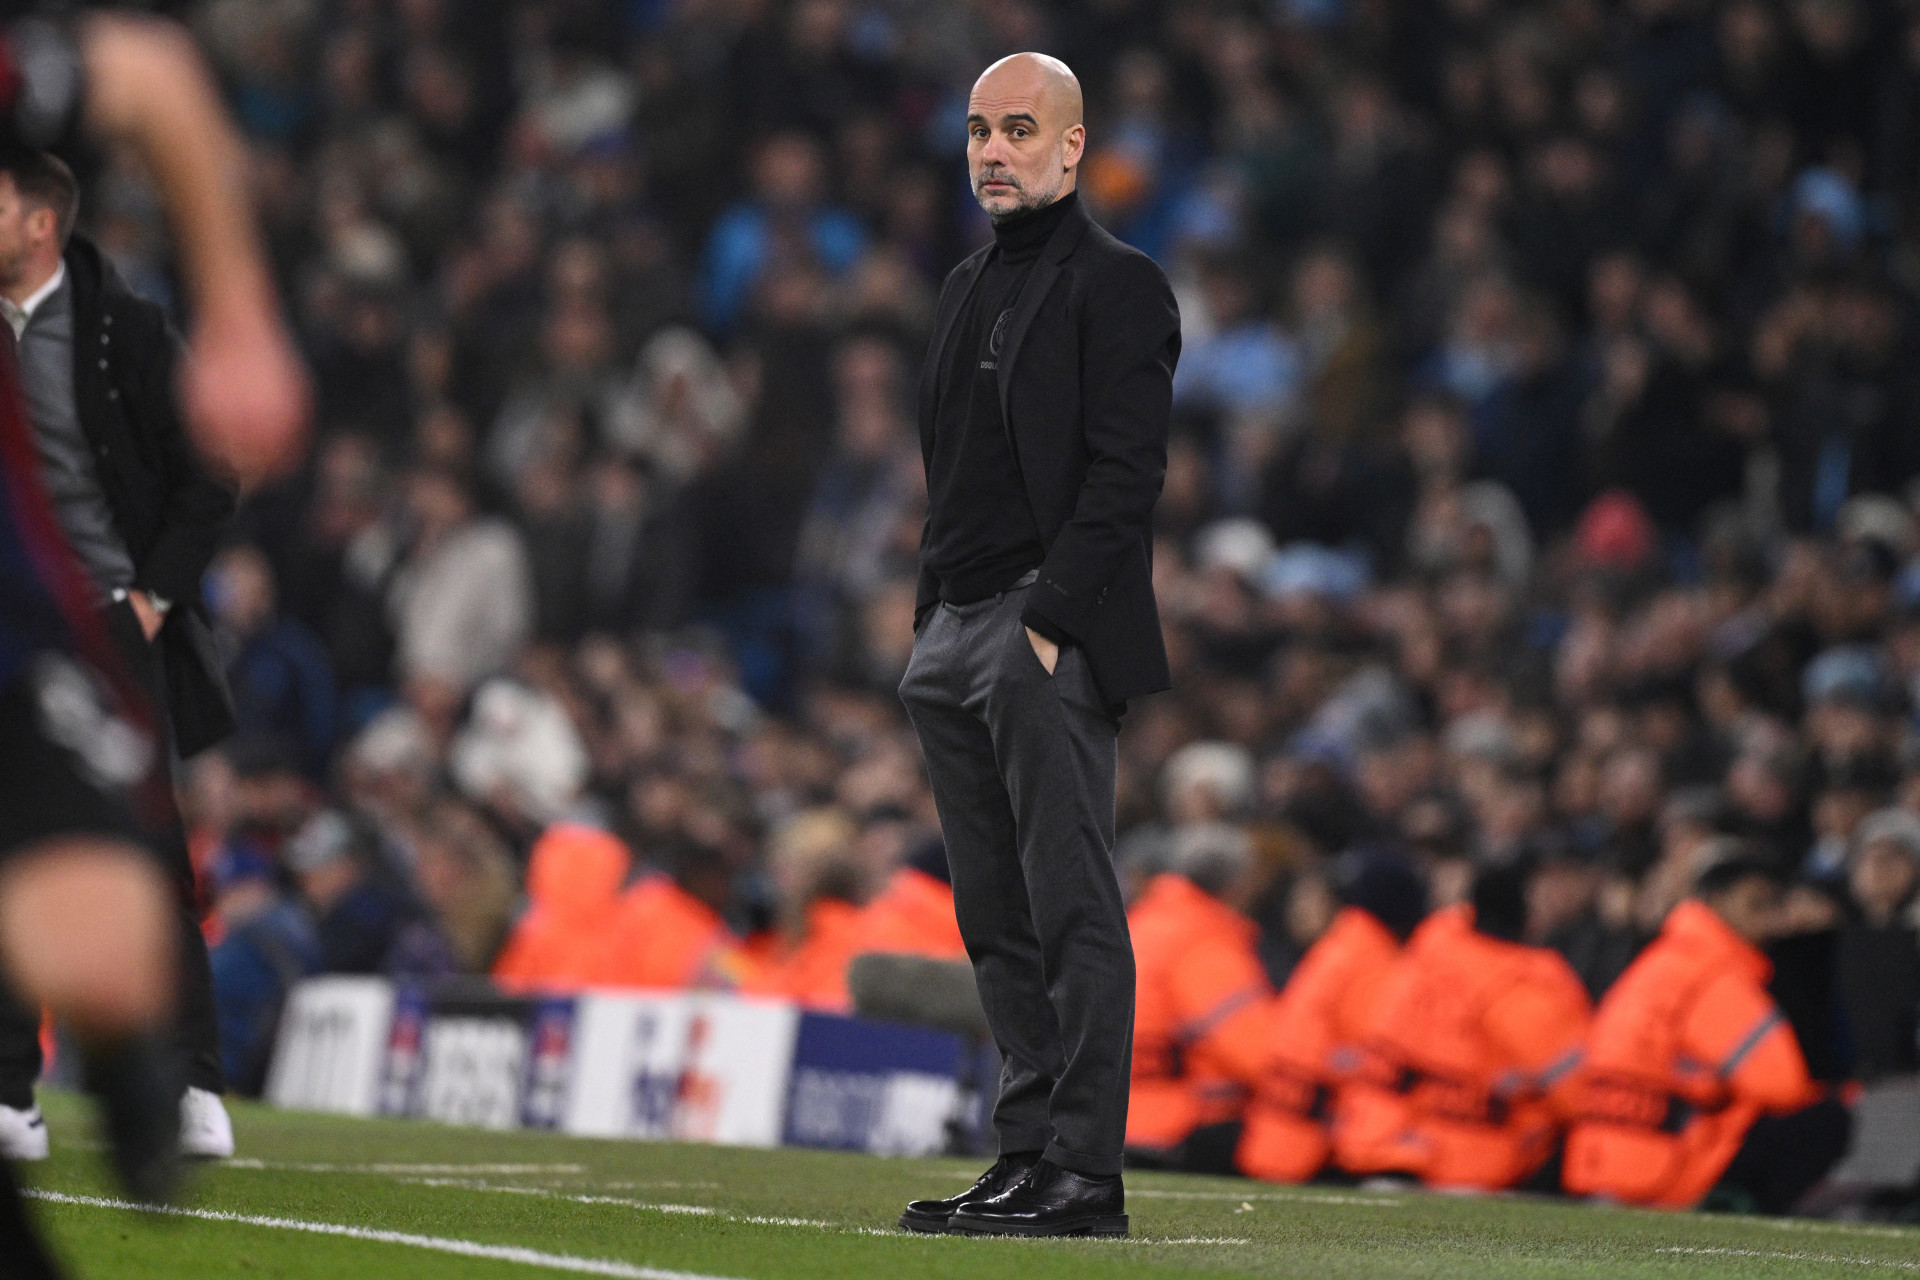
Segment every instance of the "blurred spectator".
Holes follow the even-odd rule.
[[[1854,1052],[1853,1077],[1867,1082],[1920,1070],[1920,922],[1914,907],[1920,899],[1920,820],[1904,809],[1886,809],[1867,818],[1857,829],[1846,873],[1853,911],[1840,927],[1835,964],[1840,1004]]]
[[[859,946],[862,890],[859,866],[853,856],[854,825],[836,809],[816,809],[791,818],[775,832],[769,852],[769,867],[777,895],[778,913],[772,938],[758,966],[740,984],[744,992],[784,996],[810,1007],[846,1013],[852,1007],[846,984],[846,969]]]
[[[1567,1190],[1641,1204],[1685,1208],[1700,1202],[1723,1178],[1737,1184],[1767,1212],[1787,1212],[1842,1154],[1851,1119],[1840,1103],[1820,1100],[1793,1032],[1764,988],[1772,969],[1759,948],[1778,930],[1779,878],[1767,864],[1737,853],[1701,872],[1695,897],[1674,908],[1661,933],[1601,1002],[1579,1079],[1579,1118],[1569,1135],[1565,1157]]]
[[[432,805],[422,816],[416,838],[414,876],[431,928],[408,936],[409,954],[396,958],[393,968],[418,975],[486,972],[508,933],[518,876],[504,844],[477,814],[459,802],[442,800]]]
[[[386,599],[397,639],[396,665],[403,680],[440,686],[462,695],[482,678],[505,669],[531,631],[531,591],[522,537],[509,525],[477,513],[470,485],[458,475],[443,469],[421,469],[408,479],[407,507],[414,526],[410,548],[398,567]]]
[[[542,321],[537,359],[513,386],[486,436],[486,464],[492,483],[509,490],[528,469],[541,465],[569,466],[612,442],[596,437],[622,416],[615,398],[624,390],[625,379],[614,364],[612,318],[595,295],[555,298]]]
[[[943,843],[929,839],[888,876],[882,888],[862,910],[859,953],[875,952],[916,955],[964,961],[967,953],[955,919],[951,876]]]
[[[673,486],[682,486],[737,445],[748,407],[729,380],[728,371],[706,339],[693,329],[674,327],[657,332],[641,350],[631,385],[617,406],[623,416],[606,425],[618,447],[641,457],[654,472]]]
[[[402,884],[381,863],[354,822],[334,809],[320,810],[288,842],[281,858],[314,920],[322,967],[327,972],[367,974],[385,973],[393,950],[417,912]]]
[[[835,362],[837,405],[834,448],[820,466],[794,561],[794,578],[803,593],[808,643],[828,670],[843,671],[856,638],[843,630],[858,623],[859,611],[890,583],[916,569],[902,526],[917,525],[924,483],[920,457],[906,419],[907,377],[900,354],[884,336],[872,334],[851,337],[837,352]]]
[[[277,555],[278,604],[312,630],[325,647],[339,692],[345,697],[365,696],[390,680],[393,638],[381,601],[400,552],[397,530],[386,517],[388,474],[377,443],[365,435],[345,432],[327,436],[317,445],[313,466],[313,490],[299,535]]]
[[[1554,949],[1569,963],[1592,999],[1598,999],[1617,979],[1637,953],[1643,938],[1621,909],[1629,905],[1620,889],[1633,885],[1632,879],[1610,876],[1591,850],[1577,849],[1571,842],[1557,841],[1542,849],[1528,883],[1527,940]]]
[[[252,547],[240,546],[221,552],[210,567],[205,587],[220,642],[228,655],[228,676],[233,689],[238,734],[255,738],[286,733],[296,746],[303,769],[316,780],[323,775],[336,730],[336,702],[333,669],[327,652],[311,632],[297,620],[279,615],[272,570],[265,557]]]
[[[1168,816],[1176,826],[1228,821],[1243,816],[1253,804],[1254,792],[1253,762],[1247,750],[1232,743],[1191,743],[1174,754],[1166,763],[1162,784]]]
[[[314,784],[304,776],[288,743],[277,736],[235,738],[219,748],[231,771],[230,789],[227,796],[226,827],[220,834],[224,844],[252,845],[269,858],[277,858],[285,845],[322,806],[322,796]]]
[[[734,206],[716,221],[706,247],[702,304],[703,319],[716,331],[727,332],[740,320],[758,283],[771,271],[814,265],[836,276],[851,267],[866,245],[867,233],[851,213],[824,203],[829,187],[825,163],[816,140],[804,133],[779,133],[759,144],[752,160],[753,199]]]
[[[281,1007],[289,991],[299,980],[321,969],[324,957],[314,926],[298,902],[281,888],[272,855],[255,843],[242,841],[228,844],[217,856],[213,868],[213,907],[224,934],[210,952],[220,1033],[222,1063],[231,1088],[245,1096],[257,1096],[263,1088]]]
[[[394,707],[373,720],[340,755],[339,782],[343,802],[354,816],[374,826],[384,846],[398,851],[397,861],[410,869],[415,862],[411,832],[433,796],[439,765],[432,742],[421,719],[409,709]]]
[[[566,815],[588,777],[589,762],[578,732],[562,705],[537,689],[506,679],[491,680],[475,692],[469,717],[449,747],[448,763],[452,779],[471,800],[483,805],[512,832],[536,833]]]
[[[575,825],[555,824],[546,830],[532,848],[526,875],[527,905],[490,969],[495,980],[509,990],[566,990],[598,979],[593,964],[612,931],[621,888],[629,869],[630,855],[624,843],[606,833]]]
[[[1263,870],[1244,831],[1221,825],[1185,827],[1175,843],[1167,871],[1149,880],[1128,911],[1137,981],[1132,1087],[1126,1141],[1131,1158],[1199,1171],[1230,1172],[1240,1118],[1266,1064],[1272,994],[1255,947],[1256,928],[1245,913],[1262,888]]]
[[[1305,1182],[1324,1169],[1332,1152],[1331,1126],[1338,1096],[1363,1064],[1363,1045],[1377,1002],[1405,942],[1426,912],[1426,886],[1406,861],[1386,850],[1355,850],[1341,856],[1334,869],[1341,909],[1301,961],[1274,1004],[1266,1037],[1267,1061],[1249,1106],[1233,1165],[1241,1173],[1267,1181]]]
[[[1279,425],[1299,393],[1303,374],[1301,353],[1272,320],[1266,318],[1267,304],[1258,294],[1258,275],[1251,261],[1218,259],[1204,265],[1200,278],[1204,308],[1187,334],[1175,381],[1175,403],[1182,408],[1193,406],[1214,410],[1234,420],[1254,420],[1254,425],[1267,430]]]
[[[621,895],[607,924],[594,939],[588,980],[605,985],[667,989],[726,987],[739,982],[747,970],[736,938],[719,913],[728,903],[731,875],[723,852],[697,841],[683,838],[675,841],[664,858],[664,871],[644,876]]]
[[[1414,932],[1376,999],[1362,1047],[1368,1062],[1341,1095],[1335,1129],[1337,1160],[1355,1174],[1410,1173],[1432,1186],[1492,1190],[1519,1185],[1548,1161],[1556,1142],[1592,1011],[1586,994],[1562,957],[1550,950],[1525,945],[1526,877],[1513,868],[1488,868],[1475,877],[1470,906],[1453,907],[1433,915]]]

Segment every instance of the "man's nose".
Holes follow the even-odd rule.
[[[981,153],[981,161],[984,166],[1005,166],[1007,157],[1003,136],[996,132],[989,134]]]

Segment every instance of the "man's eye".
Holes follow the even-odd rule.
[[[1021,128],[1017,128],[1013,131],[1013,135],[1017,138],[1023,138],[1028,135],[1028,131]]]

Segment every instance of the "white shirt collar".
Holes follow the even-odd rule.
[[[4,297],[0,297],[0,310],[13,330],[17,341],[21,337],[35,312],[64,282],[65,272],[64,260],[61,260],[48,280],[22,303],[17,304]]]

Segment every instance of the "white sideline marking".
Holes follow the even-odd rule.
[[[471,1164],[381,1163],[346,1164],[271,1161],[249,1158],[232,1158],[220,1162],[220,1168],[262,1171],[285,1171],[309,1173],[339,1173],[376,1175],[449,1174],[536,1175],[543,1174],[569,1175],[585,1173],[585,1167],[578,1164]]]
[[[404,1178],[398,1180],[406,1184],[520,1195],[588,1205],[600,1205],[630,1208],[667,1214],[715,1217],[727,1221],[761,1225],[837,1229],[837,1224],[820,1220],[786,1217],[736,1214],[705,1206],[645,1201],[623,1197],[568,1192],[549,1188],[489,1183],[481,1180],[461,1179]]]
[[[1845,1234],[1904,1240],[1920,1243],[1920,1231],[1901,1227],[1818,1221],[1788,1218],[1761,1218],[1742,1220],[1777,1230],[1829,1234]]]
[[[1659,1248],[1655,1252],[1667,1254],[1724,1256],[1799,1262],[1812,1262],[1909,1271],[1920,1271],[1920,1262],[1878,1259],[1825,1254],[1815,1254],[1722,1247],[1690,1247],[1675,1246]]]
[[[465,1240],[335,1224],[189,1208],[147,1206],[119,1200],[34,1189],[23,1192],[27,1197],[62,1204],[124,1210],[363,1240],[557,1270],[629,1280],[728,1280],[732,1278],[650,1267],[617,1261],[551,1253],[523,1247],[494,1245]]]
[[[1211,1192],[1129,1188],[1126,1193],[1129,1198],[1151,1198],[1189,1200],[1250,1201],[1287,1202],[1386,1208],[1403,1207],[1404,1201],[1396,1199],[1330,1194],[1275,1192],[1244,1193],[1240,1192]]]

